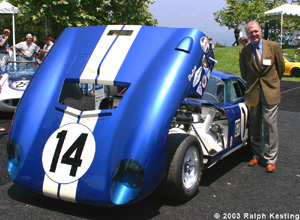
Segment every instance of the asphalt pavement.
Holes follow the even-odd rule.
[[[225,219],[300,219],[300,135],[299,131],[300,117],[300,83],[294,82],[282,82],[282,102],[279,107],[278,119],[279,139],[280,144],[276,174],[265,173],[265,166],[249,167],[246,165],[251,158],[250,150],[246,147],[239,150],[224,159],[209,169],[204,171],[197,196],[185,203],[171,203],[163,199],[158,192],[152,193],[149,197],[138,203],[131,206],[109,208],[69,203],[45,197],[25,189],[11,182],[7,173],[6,162],[6,145],[13,114],[0,113],[0,127],[7,129],[0,134],[0,219],[102,219],[135,219],[144,220],[148,219],[163,220],[193,220],[198,219],[202,220]],[[87,98],[88,102],[93,98]]]

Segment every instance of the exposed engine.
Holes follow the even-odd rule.
[[[193,104],[183,103],[178,109],[172,123],[171,128],[169,133],[185,133],[196,136],[199,140],[202,146],[203,150],[203,154],[209,156],[214,154],[222,150],[227,147],[228,137],[228,119],[226,113],[222,110],[212,106],[201,106]]]

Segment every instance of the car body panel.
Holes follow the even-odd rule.
[[[17,143],[21,150],[21,160],[14,182],[48,196],[73,202],[88,203],[107,206],[116,205],[112,200],[112,182],[119,164],[124,160],[132,160],[136,162],[142,167],[144,175],[143,184],[132,200],[126,202],[137,202],[152,192],[166,175],[166,145],[169,128],[176,110],[185,97],[196,92],[201,96],[213,67],[213,55],[207,38],[202,32],[195,29],[184,29],[125,25],[110,25],[106,26],[75,28],[67,28],[58,39],[45,59],[24,94],[14,118],[8,143]],[[117,108],[83,111],[66,106],[61,99],[65,86],[74,83],[91,83],[96,85],[119,86],[126,86],[127,90]],[[210,68],[205,70],[202,64],[203,55],[207,58]],[[79,47],[80,42],[87,43]],[[76,94],[76,89],[69,92]]]
[[[245,83],[241,78],[234,74],[223,71],[213,70],[205,92],[207,94],[200,99],[186,98],[182,105],[188,105],[187,109],[193,109],[192,115],[200,113],[202,120],[193,120],[193,126],[196,127],[197,133],[194,129],[185,131],[190,134],[195,135],[199,138],[203,148],[203,152],[205,160],[204,167],[207,168],[213,165],[218,161],[243,146],[247,145],[248,135],[248,110],[245,104],[244,91]],[[208,93],[213,94],[218,90],[213,90],[220,85],[220,81],[224,87],[225,98],[220,101],[209,100],[211,96],[207,96]],[[207,126],[206,120],[211,112],[213,117]],[[216,132],[214,127],[218,126],[223,131],[221,132],[220,130]],[[235,94],[235,98],[231,97]]]
[[[293,76],[293,70],[296,69],[300,69],[300,61],[287,54],[284,54],[283,56],[285,64],[285,71],[283,75],[284,76]]]

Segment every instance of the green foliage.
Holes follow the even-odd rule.
[[[221,26],[225,26],[229,29],[235,28],[237,25],[246,26],[247,22],[252,20],[256,20],[260,23],[266,23],[266,15],[264,15],[264,12],[288,2],[285,0],[226,0],[227,6],[222,8],[221,10],[214,13],[215,21],[219,23]]]
[[[252,20],[257,20],[262,26],[263,29],[268,22],[269,22],[270,18],[263,13],[278,6],[289,2],[286,0],[226,0],[227,6],[222,8],[221,10],[214,13],[215,21],[219,23],[221,26],[225,26],[229,29],[234,29],[238,24],[241,27],[245,27],[248,22]],[[300,21],[290,21],[283,19],[283,43],[287,45],[290,44],[295,44],[296,39],[294,35],[295,31],[300,29]],[[279,18],[276,22],[276,28],[269,31],[269,39],[273,41],[280,41],[281,29],[281,21]]]
[[[144,25],[155,26],[158,24],[151,14],[147,11],[149,8],[148,4],[152,4],[155,2],[148,0],[142,0],[144,1],[139,0],[115,1],[111,0],[109,1],[104,1],[102,7],[97,8],[97,13],[101,16],[97,17],[99,18],[103,24],[139,24]]]
[[[130,24],[156,26],[158,24],[156,19],[153,18],[152,14],[148,11],[149,5],[155,2],[151,0],[90,0],[88,1],[76,0],[7,0],[12,4],[20,9],[21,13],[16,16],[16,37],[17,41],[24,40],[25,36],[29,32],[39,37],[40,39],[45,35],[46,23],[48,32],[47,35],[51,35],[55,40],[59,35],[66,27],[77,27],[103,25],[116,24]],[[8,18],[4,21],[11,23]]]

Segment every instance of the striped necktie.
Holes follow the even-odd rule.
[[[260,69],[261,69],[262,65],[261,60],[261,56],[258,50],[258,46],[256,46],[255,49],[255,59],[257,64]]]

